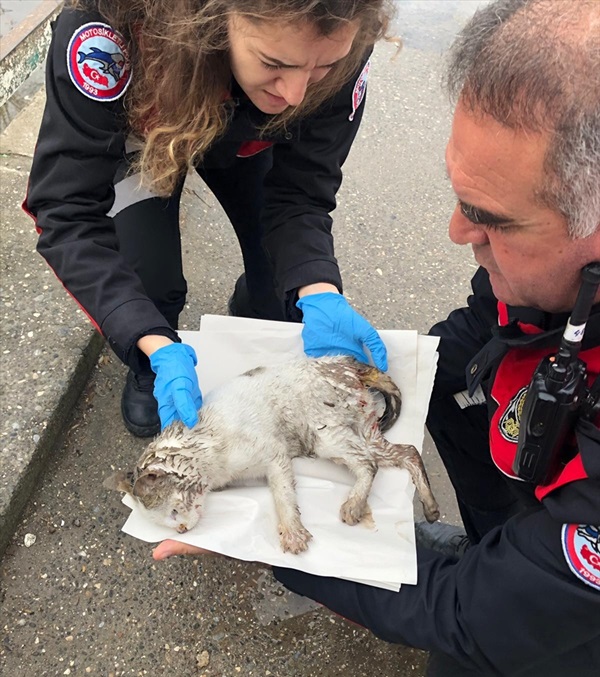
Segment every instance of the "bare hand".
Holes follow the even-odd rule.
[[[197,555],[216,554],[201,548],[177,541],[169,539],[161,542],[153,551],[153,558],[156,560],[163,560],[172,556],[185,555]]]
[[[173,556],[186,555],[196,556],[211,555],[221,557],[225,557],[225,555],[177,541],[169,539],[160,543],[153,551],[153,559],[158,561],[166,559]],[[267,563],[257,562],[269,568],[271,565]]]

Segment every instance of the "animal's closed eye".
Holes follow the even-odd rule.
[[[177,518],[179,513],[178,512],[176,509],[173,509],[171,512],[171,518],[175,519]]]

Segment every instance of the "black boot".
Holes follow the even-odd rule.
[[[122,396],[121,405],[122,416],[126,427],[130,432],[139,437],[151,437],[159,433],[161,428],[158,412],[158,404],[153,394],[155,375],[152,371],[137,374],[129,370]]]
[[[266,287],[263,290],[263,295],[258,301],[254,299],[255,306],[252,303],[246,280],[245,273],[240,276],[236,282],[233,293],[228,301],[227,307],[229,316],[241,317],[270,320],[284,321],[287,320],[283,301],[277,297],[274,290]]]
[[[249,295],[246,283],[245,274],[242,274],[236,282],[233,292],[228,301],[227,307],[229,316],[239,317],[258,318],[258,314],[251,308]]]
[[[455,560],[460,559],[471,545],[468,537],[462,528],[440,522],[429,523],[425,522],[417,522],[415,525],[415,532],[417,545],[440,553]]]

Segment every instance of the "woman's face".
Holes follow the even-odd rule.
[[[235,79],[255,106],[267,114],[278,114],[290,106],[298,106],[304,99],[308,85],[322,80],[335,65],[349,53],[359,25],[353,23],[345,24],[327,37],[318,34],[310,23],[289,24],[267,21],[255,23],[235,13],[229,20],[230,65]]]

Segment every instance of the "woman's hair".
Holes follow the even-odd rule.
[[[301,104],[272,117],[267,126],[269,132],[283,128],[292,120],[309,114],[335,94],[357,70],[367,49],[385,34],[393,10],[389,0],[70,0],[71,6],[95,5],[112,28],[122,33],[130,45],[131,68],[134,74],[125,103],[130,124],[134,132],[143,137],[145,142],[137,167],[152,190],[161,195],[169,194],[186,171],[202,158],[211,145],[226,129],[232,110],[227,98],[232,76],[229,63],[228,20],[233,13],[254,22],[309,23],[319,35],[328,36],[349,22],[358,22],[359,29],[349,54],[320,81],[309,85],[305,99]]]

